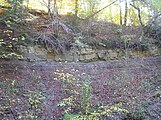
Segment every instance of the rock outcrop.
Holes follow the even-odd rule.
[[[34,45],[36,46],[23,47],[25,46],[19,46],[19,52],[21,52],[24,60],[35,61],[49,61],[66,62],[64,61],[71,62],[88,62],[99,61],[118,60],[128,58],[144,57],[153,56],[157,56],[161,54],[160,48],[155,46],[152,46],[151,49],[144,50],[130,49],[124,49],[114,48],[116,49],[102,47],[98,48],[88,45],[82,47],[80,46],[75,46],[68,50],[63,53],[57,53],[51,49],[46,49],[39,45]]]

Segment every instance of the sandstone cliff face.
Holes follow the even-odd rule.
[[[153,56],[159,56],[161,53],[161,51],[159,47],[153,46],[150,48],[146,50],[142,50],[130,49],[124,49],[114,48],[116,49],[102,47],[98,48],[88,45],[82,47],[78,46],[73,47],[63,53],[57,53],[51,49],[46,49],[41,46],[37,45],[36,45],[31,47],[32,46],[27,47],[19,46],[19,51],[20,51],[22,55],[24,60],[35,61],[50,61],[63,62],[67,61],[68,62],[88,62],[99,61],[118,60],[128,58],[146,57]]]

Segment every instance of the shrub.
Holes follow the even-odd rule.
[[[97,108],[94,108],[94,106],[92,106],[91,100],[92,96],[92,92],[91,80],[89,76],[87,75],[86,74],[85,80],[78,80],[78,76],[74,74],[80,74],[75,72],[77,71],[74,69],[75,73],[73,74],[69,72],[66,72],[71,70],[69,70],[64,71],[60,71],[58,70],[53,73],[58,76],[54,79],[57,80],[63,81],[64,87],[64,88],[68,93],[69,97],[67,97],[63,99],[59,102],[58,107],[65,108],[63,119],[68,120],[98,120],[102,119],[107,116],[110,116],[116,112],[119,112],[128,113],[128,111],[122,108],[122,103],[111,105],[102,105]]]

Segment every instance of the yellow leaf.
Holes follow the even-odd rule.
[[[22,35],[21,40],[25,40],[25,37],[23,36]]]

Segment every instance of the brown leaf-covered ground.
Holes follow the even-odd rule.
[[[45,62],[37,62],[15,61],[0,61],[0,103],[0,119],[5,120],[15,120],[19,119],[26,120],[36,119],[51,120],[57,120],[63,116],[65,108],[57,106],[61,100],[70,96],[68,92],[65,92],[65,84],[62,80],[58,79],[56,72],[61,73],[70,73],[74,76],[80,81],[88,80],[92,88],[91,92],[92,96],[91,101],[93,107],[96,108],[97,104],[106,105],[110,105],[118,103],[122,103],[124,108],[130,111],[128,115],[117,114],[112,117],[105,117],[104,119],[110,120],[133,119],[157,120],[161,119],[161,98],[160,94],[161,86],[161,57],[148,58],[142,58],[130,59],[122,61],[97,62],[87,63],[67,63]],[[79,87],[71,86],[70,88],[76,90],[80,92]],[[90,79],[86,78],[90,75]],[[77,101],[77,104],[80,104],[79,101]]]

